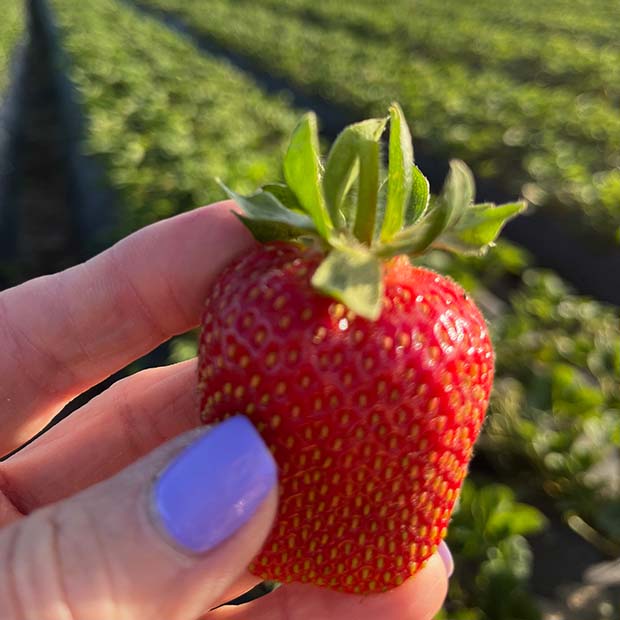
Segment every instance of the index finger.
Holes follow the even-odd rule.
[[[197,325],[207,291],[219,272],[233,259],[253,244],[251,237],[232,213],[233,203],[222,202],[168,219],[138,231],[89,261],[60,273],[39,278],[0,293],[0,404],[0,456],[19,446],[40,430],[70,400],[170,338]]]

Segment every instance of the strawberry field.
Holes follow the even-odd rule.
[[[351,13],[338,3],[292,2],[283,10],[274,3],[234,3],[224,0],[211,3],[207,14],[199,1],[149,0],[144,4],[170,11],[186,20],[196,32],[208,35],[228,49],[247,55],[266,71],[285,77],[297,87],[364,114],[379,112],[393,99],[402,100],[408,116],[416,120],[412,128],[419,141],[430,141],[434,153],[468,160],[481,178],[493,178],[504,192],[519,191],[526,183],[525,196],[536,203],[587,216],[581,223],[605,237],[617,234],[619,189],[618,156],[620,126],[615,105],[617,98],[608,82],[617,84],[618,47],[575,45],[572,36],[555,34],[541,48],[536,37],[529,47],[521,43],[522,33],[509,29],[481,29],[475,18],[465,16],[454,28],[448,7],[438,14],[430,2],[416,4],[415,18],[402,25],[402,15],[409,3],[395,3],[379,18],[374,3],[360,3]],[[570,84],[579,83],[580,92],[576,94]],[[426,4],[431,5],[430,16],[425,16]],[[604,69],[606,58],[613,67]]]
[[[438,193],[451,157],[462,158],[474,171],[481,199],[500,203],[521,195],[530,203],[529,214],[509,226],[495,248],[483,257],[453,258],[437,250],[423,258],[424,264],[452,276],[470,292],[489,321],[497,356],[497,371],[489,414],[447,538],[457,563],[443,617],[448,620],[620,620],[620,577],[613,561],[620,556],[620,76],[619,5],[611,0],[523,1],[508,6],[488,0],[435,2],[431,0],[344,3],[333,0],[33,0],[9,3],[0,23],[0,111],[15,99],[25,78],[17,69],[21,42],[39,62],[50,89],[0,120],[0,230],[0,281],[5,286],[91,255],[139,227],[224,197],[214,178],[241,193],[281,177],[280,162],[289,136],[304,110],[316,109],[325,148],[346,124],[383,113],[398,99],[411,125],[417,163]],[[2,141],[16,126],[31,126],[38,105],[37,130],[53,137],[53,182],[42,170],[37,142]],[[196,355],[196,333],[178,337],[126,372],[148,365],[178,361]],[[38,184],[41,193],[27,198],[15,188]],[[54,253],[37,248],[54,243]]]

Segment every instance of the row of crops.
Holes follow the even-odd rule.
[[[552,2],[540,6],[526,0],[506,10],[488,0],[472,3],[453,3],[454,31],[447,31],[444,4],[420,0],[418,20],[402,20],[407,1],[397,0],[377,13],[375,1],[343,2],[210,0],[208,12],[199,0],[140,0],[182,17],[195,31],[246,57],[301,92],[319,92],[324,100],[361,114],[383,114],[390,100],[402,102],[417,137],[439,157],[460,156],[474,166],[479,177],[493,178],[505,193],[516,193],[524,183],[538,200],[586,215],[583,220],[598,236],[611,237],[620,220],[620,118],[617,111],[616,49],[599,1],[577,0],[575,14],[588,13],[578,25],[581,36],[570,59],[571,15]],[[452,620],[533,620],[540,616],[528,582],[534,559],[526,537],[546,528],[546,520],[532,504],[545,506],[550,519],[563,519],[606,555],[620,553],[620,490],[606,474],[620,446],[620,335],[616,310],[573,293],[555,274],[535,269],[526,251],[502,242],[487,258],[455,260],[439,253],[428,258],[429,265],[450,273],[475,295],[494,329],[498,375],[489,419],[479,446],[479,455],[448,536],[458,564],[447,609]],[[98,164],[118,205],[120,225],[108,242],[154,221],[223,197],[214,180],[216,176],[241,193],[280,176],[279,163],[285,142],[300,113],[284,96],[267,95],[248,74],[199,50],[192,41],[121,0],[37,0],[50,10],[55,31],[57,65],[70,80],[86,123],[82,143],[83,154]],[[529,22],[538,30],[550,28],[536,55],[533,42],[517,45],[511,27]],[[171,361],[195,354],[195,334],[174,340]],[[583,95],[577,98],[571,89],[571,71],[583,77]],[[491,28],[483,28],[471,5],[479,7]],[[470,56],[458,54],[458,45],[466,45]]]
[[[238,189],[249,189],[273,175],[284,143],[296,120],[296,114],[282,100],[264,95],[249,78],[229,65],[198,54],[193,46],[160,25],[111,0],[88,0],[78,3],[68,0],[52,0],[51,4],[62,39],[62,52],[67,62],[68,74],[77,90],[90,127],[83,146],[85,151],[99,161],[122,206],[120,234],[182,211],[221,198],[221,192],[213,179],[217,176]]]
[[[476,19],[482,30],[488,28],[496,29],[508,26],[516,30],[524,30],[530,33],[556,34],[561,33],[605,43],[617,41],[617,33],[613,20],[619,16],[617,3],[612,0],[583,0],[571,3],[573,10],[568,10],[564,0],[556,0],[542,4],[533,0],[526,0],[518,3],[500,4],[491,0],[479,0],[467,3],[434,3],[430,0],[418,0],[413,4],[404,0],[397,0],[375,11],[377,21],[381,21],[386,12],[394,12],[417,18],[422,14],[426,16],[430,13],[442,15],[446,21],[458,27],[458,22],[464,19]],[[358,5],[366,8],[366,14],[369,7],[377,8],[372,0],[361,0]],[[445,19],[448,12],[451,19]],[[540,42],[544,46],[544,38]]]
[[[319,4],[304,0],[290,0],[284,4],[275,0],[267,0],[261,5],[328,27],[335,23],[364,37],[401,47],[405,52],[432,58],[439,62],[456,62],[480,69],[510,73],[516,81],[533,82],[546,86],[573,85],[577,82],[581,93],[591,93],[613,102],[618,100],[620,93],[620,68],[618,64],[620,49],[616,40],[602,45],[584,38],[575,42],[575,34],[553,31],[542,39],[537,36],[526,37],[511,23],[493,23],[481,33],[480,5],[473,13],[469,4],[458,3],[457,7],[470,7],[469,11],[461,11],[447,20],[445,6],[425,1],[416,2],[413,10],[410,3],[394,2],[377,12],[376,5],[360,3],[349,6],[335,0],[328,0]],[[403,13],[408,10],[415,19],[402,19]],[[482,15],[485,20],[489,19],[489,12]]]
[[[361,115],[379,114],[393,98],[401,101],[416,133],[439,157],[458,156],[469,162],[480,178],[491,178],[506,191],[519,192],[523,187],[527,198],[536,203],[565,208],[581,218],[582,224],[608,240],[618,235],[620,224],[620,117],[617,113],[617,93],[601,94],[616,75],[620,52],[614,43],[593,52],[586,42],[583,53],[570,52],[570,36],[553,35],[542,42],[536,33],[523,46],[523,53],[507,51],[521,77],[500,67],[502,49],[515,47],[515,36],[506,31],[506,41],[491,28],[476,28],[471,19],[452,33],[453,16],[450,7],[425,9],[431,2],[416,3],[415,19],[401,20],[413,10],[402,2],[378,12],[370,2],[359,3],[352,13],[364,29],[352,28],[347,5],[330,1],[318,4],[305,0],[295,0],[284,10],[281,3],[213,0],[205,12],[201,0],[146,0],[140,3],[170,12],[192,25],[192,29],[226,48],[253,59],[257,67],[283,77],[300,90],[319,94],[327,101],[354,109]],[[578,79],[571,86],[562,82],[572,63],[581,64],[584,75],[592,63],[613,68],[593,72],[583,92]],[[476,37],[477,60],[467,62],[457,50],[466,39]],[[544,73],[555,72],[556,85],[544,84]],[[539,51],[538,70],[530,61]],[[531,81],[532,73],[542,73],[541,79]],[[368,36],[367,31],[379,33],[378,37]],[[443,31],[436,23],[443,18]],[[307,20],[308,14],[320,20]]]
[[[492,26],[509,24],[513,27],[544,35],[557,32],[562,32],[575,36],[585,37],[602,42],[617,41],[614,19],[618,17],[618,5],[612,0],[585,0],[571,3],[571,10],[567,10],[567,4],[561,0],[541,4],[533,0],[505,5],[496,3],[491,0],[482,0],[472,4],[460,5],[453,2],[450,6],[450,12],[457,19],[463,15],[476,14],[482,26]]]

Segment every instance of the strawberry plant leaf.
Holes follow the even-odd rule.
[[[445,204],[447,208],[446,219],[446,227],[459,219],[467,208],[473,203],[475,195],[475,186],[473,174],[467,165],[462,160],[450,160],[450,167],[440,198]]]
[[[450,169],[440,195],[416,222],[397,233],[388,241],[376,248],[375,254],[383,258],[403,254],[407,254],[411,256],[417,256],[433,245],[436,240],[459,221],[473,201],[475,191],[473,175],[467,166],[461,160],[451,160]],[[418,182],[422,185],[420,178]]]
[[[330,150],[325,168],[323,179],[323,187],[326,203],[331,217],[336,227],[346,226],[348,213],[344,213],[345,197],[355,181],[359,172],[359,153],[360,143],[367,141],[375,142],[379,140],[385,128],[387,118],[371,119],[348,126],[337,137]]]
[[[375,250],[376,255],[383,258],[388,258],[402,254],[406,254],[413,257],[422,254],[434,241],[446,227],[448,211],[441,202],[437,201],[424,218],[420,219],[417,223],[404,229],[398,233],[388,242],[379,245]]]
[[[283,241],[299,239],[312,234],[311,232],[303,229],[296,228],[284,222],[279,222],[271,220],[264,220],[248,218],[242,214],[235,213],[235,215],[248,229],[256,240],[261,243],[267,243],[275,241]]]
[[[354,312],[370,320],[376,320],[381,313],[383,294],[383,284],[381,262],[364,247],[342,247],[331,251],[319,266],[312,277],[312,285],[323,293],[340,301],[350,308]]]
[[[376,216],[379,187],[379,142],[365,141],[359,144],[359,162],[360,174],[357,198],[357,207],[353,231],[356,238],[370,247],[375,229]]]
[[[273,195],[264,191],[260,191],[252,195],[245,197],[235,193],[220,182],[221,186],[230,198],[234,200],[243,210],[243,214],[236,214],[257,240],[263,242],[293,239],[318,233],[312,220],[305,214],[289,210]]]
[[[488,537],[497,540],[513,535],[526,536],[540,532],[545,526],[547,521],[543,514],[533,506],[516,502],[512,502],[509,510],[497,510],[491,513],[487,522],[486,531]]]
[[[475,191],[473,174],[461,160],[453,160],[441,194],[416,222],[397,233],[387,242],[375,247],[375,255],[384,258],[404,254],[414,257],[419,255],[429,248],[435,248],[463,254],[482,254],[492,245],[506,222],[520,213],[525,209],[525,202],[510,203],[497,207],[493,204],[472,205]],[[424,198],[425,189],[422,185],[426,180],[422,175],[417,180],[421,188],[421,203],[429,199]]]
[[[286,184],[276,183],[271,183],[262,186],[262,190],[271,194],[285,207],[299,212],[303,212],[303,209],[299,203],[295,195]]]
[[[395,103],[390,108],[390,129],[387,196],[384,219],[380,236],[382,240],[388,240],[398,231],[402,228],[408,203],[411,194],[413,181],[413,162],[414,156],[411,135],[403,113],[399,105]]]
[[[324,200],[321,183],[321,169],[318,134],[316,115],[308,112],[301,120],[294,131],[284,158],[283,168],[285,180],[305,211],[313,220],[319,233],[323,237],[327,237],[332,225]]]
[[[451,160],[450,169],[440,195],[423,218],[419,219],[414,225],[404,229],[394,237],[395,247],[399,248],[398,253],[404,253],[414,256],[421,254],[438,238],[458,220],[473,201],[475,190],[473,175],[465,163],[459,160]]]
[[[480,254],[485,252],[493,243],[498,236],[503,226],[511,219],[523,211],[527,205],[523,202],[516,202],[497,206],[489,203],[473,205],[466,209],[458,221],[432,244],[435,247],[465,254]]]
[[[412,185],[411,198],[405,216],[405,226],[410,226],[416,223],[425,213],[428,207],[430,198],[430,186],[427,179],[416,165],[412,165]]]

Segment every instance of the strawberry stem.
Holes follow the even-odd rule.
[[[312,284],[317,290],[342,302],[357,314],[370,320],[376,320],[381,312],[383,291],[381,262],[401,254],[414,258],[426,251],[437,249],[468,254],[481,254],[490,248],[506,222],[524,210],[526,205],[522,202],[499,205],[474,203],[475,191],[473,174],[463,162],[453,159],[442,193],[430,202],[428,181],[414,164],[410,132],[400,106],[393,104],[388,117],[359,122],[344,129],[331,148],[325,169],[321,164],[316,116],[311,113],[306,114],[295,129],[285,155],[283,169],[286,185],[270,184],[254,194],[244,197],[224,188],[243,210],[238,216],[260,242],[268,242],[278,240],[320,244],[325,256],[312,278]],[[389,118],[390,137],[386,200],[380,215],[378,201],[381,182],[387,180],[380,163],[380,139]],[[347,195],[357,181],[357,200]]]

